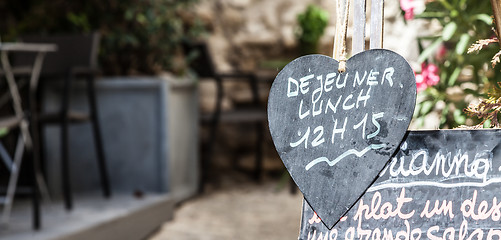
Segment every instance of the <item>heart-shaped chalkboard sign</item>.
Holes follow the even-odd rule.
[[[307,201],[328,228],[332,228],[337,222],[353,205],[372,183],[396,150],[405,134],[412,117],[416,98],[416,85],[413,70],[403,57],[392,51],[381,49],[374,49],[357,54],[346,61],[346,72],[338,73],[338,62],[332,58],[322,55],[309,55],[298,58],[288,64],[277,76],[271,88],[268,103],[268,116],[270,132],[279,155]]]

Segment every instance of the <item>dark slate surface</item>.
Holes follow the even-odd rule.
[[[331,227],[343,216],[370,185],[398,147],[407,129],[413,113],[416,95],[416,86],[413,71],[404,58],[389,50],[378,49],[362,52],[347,60],[347,72],[338,74],[338,62],[329,57],[321,55],[310,55],[298,58],[287,65],[277,76],[271,88],[268,104],[268,117],[271,134],[276,148],[287,169],[310,205],[314,208],[326,225]]]
[[[403,142],[399,150],[377,180],[339,223],[331,231],[317,219],[308,203],[304,201],[300,240],[313,239],[501,239],[501,130],[441,130],[439,131],[411,131]]]

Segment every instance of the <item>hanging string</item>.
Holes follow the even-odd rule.
[[[337,25],[341,28],[339,32],[341,36],[337,36],[335,37],[340,37],[340,43],[339,43],[335,41],[334,53],[334,57],[339,56],[337,60],[339,61],[338,72],[342,73],[346,71],[347,50],[346,49],[346,39],[348,24],[349,8],[350,0],[339,0],[337,1],[338,5],[337,7],[338,11],[338,14],[337,12],[338,17],[337,19],[338,23],[342,23]],[[341,14],[342,4],[340,3],[344,2],[344,14]],[[335,52],[338,50],[338,44],[340,44],[339,52]]]

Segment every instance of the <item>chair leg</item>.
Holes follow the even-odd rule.
[[[263,152],[262,148],[264,136],[264,126],[263,122],[258,122],[256,123],[255,124],[257,133],[256,142],[256,150],[255,155],[256,153],[255,168],[255,172],[254,176],[256,181],[258,182],[261,180],[263,173]],[[252,75],[249,82],[252,91],[253,103],[255,107],[259,107],[260,102],[259,99],[259,90],[257,81],[257,77],[254,75]]]
[[[214,149],[216,144],[218,124],[219,120],[219,114],[217,110],[213,117],[209,125],[209,137],[208,142],[206,147],[207,151],[203,161],[201,161],[201,169],[200,173],[201,175],[199,185],[199,190],[198,188],[199,193],[203,193],[205,188],[204,184],[208,182],[211,177],[212,170],[212,161],[214,153]]]
[[[61,124],[61,166],[62,186],[65,208],[70,211],[73,207],[73,201],[71,191],[70,177],[69,160],[68,125],[69,123],[68,114],[70,102],[70,98],[71,84],[73,79],[69,74],[64,83],[62,105],[61,114],[60,118]]]
[[[41,226],[41,216],[40,211],[41,213],[40,204],[40,193],[37,180],[37,176],[38,168],[35,162],[33,160],[31,168],[32,174],[32,193],[33,215],[33,227],[35,230],[39,230]],[[29,159],[33,159],[33,153],[32,151],[28,151]]]
[[[97,101],[95,91],[95,84],[93,75],[87,78],[87,89],[88,99],[90,107],[91,124],[93,129],[93,134],[99,168],[99,170],[103,195],[107,198],[111,197],[111,192],[109,180],[104,151],[101,130],[99,122],[97,107]]]
[[[5,148],[1,142],[0,147],[1,157],[6,163],[7,168],[10,169],[10,176],[9,178],[6,197],[4,201],[4,207],[2,215],[2,219],[1,224],[8,224],[9,219],[12,206],[17,185],[18,178],[21,165],[22,165],[22,161],[24,149],[24,143],[21,134],[20,135],[17,142],[14,158],[14,160],[9,156]]]
[[[256,150],[255,155],[256,153],[255,168],[255,172],[254,176],[256,181],[258,182],[262,179],[263,171],[263,148],[262,150],[264,136],[263,131],[264,131],[264,127],[262,122],[257,122],[256,125],[257,136],[256,141]]]
[[[37,174],[38,178],[38,183],[40,188],[42,201],[47,201],[50,203],[52,202],[47,185],[46,180],[46,173],[41,169],[45,169],[46,165],[46,159],[44,150],[46,149],[46,144],[44,140],[44,135],[45,123],[38,120],[38,113],[37,116],[37,134],[32,137],[37,137],[37,145],[38,151],[37,156],[38,154],[39,173]],[[40,104],[37,107],[38,111],[36,111],[41,113],[41,102],[44,97],[44,92],[45,91],[41,90],[45,88],[44,80],[39,85],[36,97],[37,101]]]
[[[222,98],[224,93],[223,83],[221,78],[216,78],[216,88],[217,90],[215,110],[212,117],[210,124],[209,138],[208,140],[206,157],[204,159],[201,163],[201,176],[199,184],[199,191],[201,194],[204,190],[204,184],[210,179],[212,170],[212,163],[214,152],[215,145],[217,138],[217,132],[220,118],[222,102]]]
[[[45,143],[43,139],[43,133],[45,125],[43,123],[39,122],[38,123],[38,155],[38,163],[37,172],[36,177],[37,175],[37,181],[39,188],[41,196],[42,201],[45,201],[49,203],[49,204],[52,203],[52,199],[49,192],[48,186],[46,181],[46,177],[42,169],[45,169],[45,154],[44,156]]]

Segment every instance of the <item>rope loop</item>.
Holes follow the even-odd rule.
[[[346,70],[346,59],[347,61],[346,57],[342,56],[339,60],[338,71],[340,73],[344,73]]]

